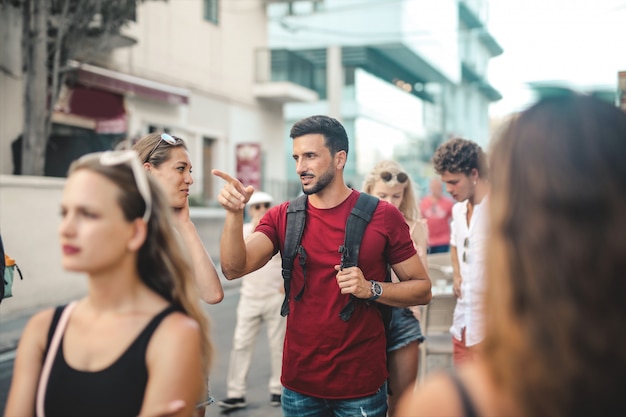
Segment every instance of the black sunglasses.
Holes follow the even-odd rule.
[[[464,245],[463,243],[464,248],[465,248],[463,252],[462,259],[464,263],[468,263],[469,261],[468,248],[469,250],[469,237],[466,237],[464,240]]]
[[[392,180],[394,176],[395,176],[397,181],[400,183],[404,183],[408,180],[408,176],[405,172],[401,172],[395,175],[391,173],[392,172],[386,171],[384,171],[380,173],[380,177],[384,182],[388,182]]]
[[[266,203],[258,203],[253,205],[252,207],[257,210],[261,208],[262,206],[267,209],[270,207],[270,203],[268,202],[264,202]]]

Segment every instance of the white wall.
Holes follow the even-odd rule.
[[[61,252],[58,244],[57,229],[60,221],[59,210],[64,179],[44,177],[16,176],[0,175],[0,231],[6,253],[15,259],[24,276],[24,281],[14,280],[14,296],[3,301],[0,307],[0,313],[3,318],[15,311],[28,310],[56,304],[84,294],[86,289],[86,279],[78,274],[67,273],[61,269]]]
[[[202,137],[214,138],[212,167],[235,173],[235,146],[243,142],[261,142],[266,158],[263,175],[274,179],[283,177],[285,164],[282,153],[271,151],[282,144],[282,106],[257,100],[252,94],[254,81],[254,63],[256,48],[267,47],[267,28],[264,2],[257,0],[220,1],[220,19],[217,25],[203,19],[203,0],[186,0],[165,2],[146,2],[139,7],[137,21],[126,30],[127,34],[137,39],[137,44],[130,48],[115,51],[111,64],[115,69],[187,89],[191,92],[188,104],[177,106],[135,98],[128,98],[130,118],[130,136],[147,134],[147,125],[166,126],[179,133],[188,143],[195,174],[192,194],[200,194],[204,181],[213,181],[212,190],[218,190],[222,185],[222,180],[214,178],[202,178]]]
[[[138,43],[132,47],[116,50],[111,64],[116,69],[154,80],[211,94],[226,102],[232,100],[252,105],[255,101],[251,94],[253,79],[254,48],[267,46],[266,17],[262,0],[220,1],[220,19],[217,25],[203,19],[203,0],[165,1],[145,2],[138,7],[136,23],[130,25],[125,33],[137,39]]]

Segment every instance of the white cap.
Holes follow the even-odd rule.
[[[274,201],[273,200],[272,196],[267,193],[260,191],[255,191],[250,198],[247,204],[248,205],[252,205],[260,203],[271,203]]]

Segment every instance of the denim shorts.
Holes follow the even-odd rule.
[[[397,350],[416,340],[421,343],[426,339],[422,333],[420,323],[415,317],[410,309],[406,308],[393,307],[391,320],[387,332],[387,351],[389,352]]]
[[[301,394],[283,387],[282,400],[282,411],[284,417],[354,417],[358,416],[379,417],[385,417],[387,413],[387,381],[374,394],[364,397],[348,399],[339,399],[335,400],[318,398]]]

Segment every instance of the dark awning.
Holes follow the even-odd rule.
[[[77,69],[77,80],[79,84],[89,87],[99,88],[103,90],[125,95],[130,94],[134,94],[155,100],[164,101],[173,104],[187,104],[189,100],[189,91],[186,89],[115,71],[100,67],[74,62]]]

